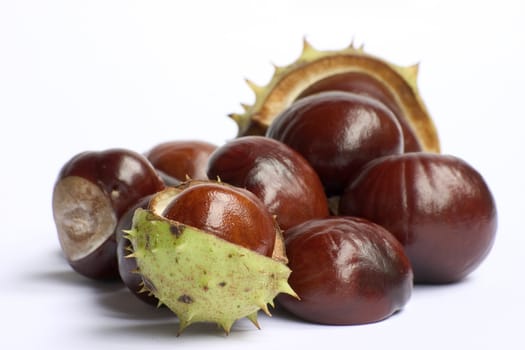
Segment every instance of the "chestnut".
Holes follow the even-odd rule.
[[[280,256],[261,254],[272,246],[277,247],[278,228],[262,203],[251,192],[220,182],[190,180],[176,187],[169,187],[155,194],[149,202],[147,210],[140,208],[135,210],[131,229],[126,232],[126,238],[130,243],[130,254],[137,266],[136,273],[142,278],[144,290],[151,293],[164,305],[175,313],[179,321],[179,334],[190,325],[197,322],[214,322],[228,334],[235,320],[246,317],[258,328],[257,315],[259,309],[269,314],[268,306],[280,292],[296,296],[287,281],[291,271]]]
[[[207,180],[206,169],[209,155],[218,147],[210,143],[204,141],[194,140],[175,140],[161,143],[155,146],[146,153],[146,157],[159,172],[162,177],[168,185],[178,185],[179,182],[183,182],[189,178],[197,180]]]
[[[378,157],[393,154],[400,154],[403,150],[403,138],[399,123],[391,111],[380,102],[365,96],[346,92],[333,92],[320,93],[303,98],[295,102],[278,116],[269,127],[266,136],[281,141],[297,151],[309,162],[319,176],[328,195],[337,195],[341,193],[346,185],[359,171],[361,167],[369,161]]]
[[[497,225],[497,214],[495,202],[490,190],[483,178],[474,168],[461,159],[453,156],[427,153],[410,153],[380,158],[368,164],[357,178],[346,189],[340,200],[339,214],[361,216],[383,226],[395,235],[404,246],[413,268],[416,283],[447,283],[459,281],[469,274],[482,262],[489,252],[494,242]]]
[[[52,201],[53,214],[61,247],[71,267],[80,274],[95,279],[115,279],[119,277],[116,250],[115,229],[119,219],[131,205],[146,195],[154,193],[165,187],[155,170],[144,156],[131,150],[121,149],[110,149],[103,151],[85,151],[71,158],[61,169],[54,187]]]
[[[314,94],[327,91],[344,91],[364,95],[380,101],[394,113],[401,127],[404,141],[404,152],[414,152],[423,150],[421,143],[418,139],[413,128],[408,121],[392,92],[385,84],[371,75],[356,71],[352,71],[344,73],[335,74],[320,80],[307,87],[298,97],[299,99]]]
[[[220,180],[248,190],[255,194],[266,206],[270,212],[275,215],[280,228],[285,231],[289,228],[310,219],[329,216],[327,199],[322,185],[318,176],[309,164],[300,154],[281,142],[261,136],[245,136],[233,140],[220,147],[210,156],[207,173],[209,178],[220,178]]]
[[[290,229],[285,238],[285,242],[291,273],[289,283],[301,300],[284,295],[278,297],[279,305],[293,314],[304,320],[316,323],[338,325],[351,325],[368,323],[383,320],[402,308],[410,300],[413,284],[413,277],[410,264],[402,246],[391,233],[382,227],[365,219],[353,217],[333,217],[311,220]]]
[[[190,186],[179,193],[164,209],[162,216],[166,218],[204,231],[217,236],[232,243],[242,246],[263,255],[271,257],[274,249],[276,234],[276,224],[272,216],[262,202],[252,193],[244,189],[222,183],[216,183],[210,181]]]

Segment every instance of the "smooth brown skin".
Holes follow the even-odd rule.
[[[176,196],[165,209],[162,216],[213,234],[232,243],[242,246],[264,255],[271,257],[275,243],[276,229],[275,221],[262,202],[252,193],[246,190],[232,186],[210,182],[189,187]]]
[[[316,82],[304,90],[297,99],[322,92],[331,91],[342,91],[364,95],[377,100],[381,102],[393,112],[397,119],[401,127],[404,140],[404,152],[413,152],[422,151],[422,147],[413,129],[408,122],[391,92],[381,83],[370,75],[359,72],[349,72],[335,75],[334,75]]]
[[[148,159],[156,169],[160,171],[162,176],[171,181],[170,177],[180,181],[185,181],[188,177],[195,180],[204,180],[208,179],[206,175],[206,168],[209,156],[218,147],[206,142],[194,140],[181,140],[179,141],[170,141],[159,144],[151,149],[146,155]]]
[[[352,185],[348,187],[340,201],[340,213],[344,215],[354,215],[364,217],[383,226],[393,233],[404,246],[413,266],[416,283],[433,283],[437,284],[455,282],[461,280],[476,268],[488,254],[493,244],[497,227],[497,215],[495,201],[487,185],[481,175],[467,163],[457,157],[425,153],[412,153],[403,155],[386,157],[370,163]]]
[[[381,103],[365,96],[343,92],[324,92],[301,99],[297,101],[279,115],[270,126],[267,132],[268,137],[281,141],[297,151],[309,162],[319,176],[328,195],[337,195],[343,192],[346,185],[359,171],[361,167],[371,160],[386,155],[403,153],[403,140],[400,126],[392,112]]]
[[[117,219],[121,217],[129,207],[136,203],[140,198],[164,189],[164,184],[155,170],[144,156],[134,151],[123,149],[109,149],[102,151],[88,151],[76,155],[65,164],[58,175],[57,183],[68,177],[74,176],[83,178],[100,187],[110,201]],[[73,269],[84,276],[96,279],[119,279],[116,251],[116,241],[114,233],[91,254],[79,260],[74,261],[68,260]],[[94,212],[89,214],[93,219],[101,213]],[[82,201],[82,197],[77,200]]]
[[[125,230],[130,230],[132,226],[132,220],[136,209],[140,208],[147,209],[152,195],[148,195],[140,200],[123,214],[118,223],[116,229],[117,253],[119,275],[121,279],[130,291],[141,300],[148,304],[155,306],[159,304],[159,300],[153,295],[146,292],[140,292],[142,289],[143,280],[141,275],[135,272],[139,269],[135,258],[129,256],[133,251],[131,243],[125,236]]]
[[[327,199],[321,182],[318,176],[305,159],[298,153],[284,144],[275,140],[260,136],[247,136],[235,139],[218,148],[211,156],[209,160],[207,173],[209,178],[215,178],[219,177],[222,181],[248,190],[261,199],[270,212],[275,215],[280,228],[285,231],[291,227],[310,219],[325,217],[329,215]]]
[[[338,325],[351,325],[368,323],[385,319],[403,307],[410,298],[412,290],[412,272],[409,261],[400,243],[385,229],[364,219],[352,217],[331,217],[306,222],[291,229],[285,239],[286,249],[291,270],[289,282],[300,298],[299,300],[283,295],[278,296],[278,303],[292,313],[304,320],[316,323]]]

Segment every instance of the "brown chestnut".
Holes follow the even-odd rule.
[[[380,102],[365,96],[344,92],[323,92],[298,100],[280,114],[268,128],[267,136],[283,142],[303,155],[318,174],[328,195],[337,195],[341,193],[346,185],[358,172],[363,165],[375,158],[392,154],[400,154],[403,150],[403,139],[400,125],[393,113]]]
[[[284,230],[310,219],[325,217],[329,215],[327,200],[319,177],[309,164],[300,154],[281,142],[261,136],[248,136],[235,139],[218,148],[211,156],[209,160],[207,173],[209,178],[217,178],[232,185],[244,188],[252,192],[261,199],[271,213],[275,215],[280,228]]]
[[[271,257],[274,249],[276,234],[276,224],[272,216],[262,202],[252,193],[246,190],[222,183],[216,183],[210,181],[188,187],[178,194],[166,207],[163,212],[163,217],[197,228],[226,240],[267,256]]]
[[[385,83],[380,81],[371,75],[356,71],[336,74],[320,80],[311,85],[300,94],[298,98],[302,98],[316,93],[328,91],[344,91],[364,95],[375,99],[381,102],[393,112],[397,119],[401,127],[404,140],[404,152],[409,152],[422,151],[423,148],[412,127],[404,115],[392,92],[385,85]]]
[[[122,149],[110,149],[103,151],[87,151],[74,156],[61,169],[54,187],[52,202],[53,213],[60,243],[66,258],[74,270],[81,274],[94,279],[114,279],[119,277],[116,252],[115,229],[119,219],[129,207],[146,195],[154,193],[165,187],[155,170],[144,156],[133,151]]]
[[[402,246],[392,234],[382,227],[367,220],[353,217],[330,217],[330,218],[311,220],[290,229],[285,239],[286,249],[291,270],[289,282],[300,298],[299,300],[283,295],[278,297],[279,304],[287,310],[302,319],[315,323],[341,325],[363,324],[378,321],[386,318],[402,308],[410,298],[413,284],[411,266]]]
[[[347,188],[340,201],[340,213],[344,215],[354,215],[364,217],[383,226],[393,233],[404,246],[413,266],[415,281],[419,283],[447,283],[461,280],[476,268],[488,254],[494,242],[497,225],[497,214],[495,202],[490,190],[481,175],[471,166],[461,159],[452,156],[426,153],[409,153],[378,159],[368,164],[357,179]]]
[[[216,148],[216,146],[207,142],[195,140],[177,140],[175,141],[169,141],[158,144],[146,153],[148,159],[159,172],[168,185],[175,185],[179,182],[185,181],[188,177],[197,180],[207,180],[206,169],[209,156]]]

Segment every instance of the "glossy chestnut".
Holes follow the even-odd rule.
[[[402,155],[391,156],[376,160],[367,165],[360,175],[346,190],[340,201],[340,214],[362,216],[383,226],[393,233],[404,246],[413,266],[415,281],[419,283],[447,283],[461,280],[470,273],[482,262],[489,252],[494,242],[497,226],[497,214],[495,201],[483,177],[471,166],[457,157],[426,153],[411,153]]]
[[[177,185],[177,182],[185,181],[188,177],[197,180],[207,180],[206,169],[209,155],[218,147],[210,143],[204,141],[194,140],[178,140],[174,141],[169,141],[158,144],[146,153],[148,159],[169,185]]]
[[[300,154],[281,142],[261,136],[247,136],[235,139],[218,148],[211,156],[209,160],[207,174],[209,178],[220,178],[220,180],[248,190],[255,194],[266,206],[270,212],[275,215],[280,228],[284,230],[310,219],[325,217],[329,215],[327,201],[322,184],[318,176],[309,164]]]
[[[290,267],[292,271],[289,282],[300,298],[299,300],[283,295],[278,298],[279,304],[287,310],[302,319],[315,323],[341,325],[363,324],[383,320],[403,307],[410,298],[413,284],[411,266],[402,246],[391,233],[382,227],[364,219],[352,217],[331,217],[324,219],[311,220],[290,229],[285,241]]]
[[[364,95],[377,100],[381,102],[393,112],[397,119],[401,127],[404,141],[404,152],[408,152],[423,151],[422,146],[415,133],[413,128],[407,120],[403,112],[392,93],[384,84],[371,75],[356,71],[336,74],[320,80],[311,85],[299,95],[298,99],[318,93],[328,91],[344,91]]]
[[[154,169],[144,156],[133,151],[122,149],[111,149],[103,151],[90,151],[81,153],[73,157],[62,167],[54,186],[52,204],[54,218],[61,247],[69,263],[78,273],[94,279],[118,279],[118,270],[116,252],[115,229],[118,221],[128,208],[141,198],[164,188],[164,184]]]
[[[188,187],[178,194],[166,207],[163,212],[164,217],[199,229],[264,255],[271,257],[274,249],[276,234],[276,224],[274,219],[262,202],[252,193],[246,190],[222,183],[211,182],[203,183]]]
[[[403,139],[400,125],[391,111],[381,103],[366,96],[343,92],[323,92],[298,100],[278,116],[270,126],[267,132],[268,137],[281,141],[297,151],[308,161],[320,177],[328,195],[337,195],[341,193],[346,185],[358,172],[362,166],[371,160],[386,155],[403,153]]]

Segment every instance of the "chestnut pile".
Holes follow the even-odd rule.
[[[219,147],[200,140],[179,140],[161,143],[143,154],[124,149],[84,152],[75,156],[62,167],[53,191],[53,213],[62,250],[73,270],[97,281],[119,279],[144,302],[169,307],[179,317],[179,332],[194,322],[215,322],[228,333],[236,320],[245,316],[258,327],[257,312],[275,304],[306,321],[325,324],[353,325],[383,320],[404,307],[410,298],[414,283],[442,284],[460,281],[482,263],[493,245],[497,224],[496,202],[482,176],[464,160],[439,153],[438,135],[415,87],[415,67],[402,69],[351,47],[338,51],[316,51],[306,42],[301,58],[289,66],[279,68],[266,88],[250,84],[256,93],[256,104],[245,107],[245,113],[230,115],[239,125],[239,136]]]

